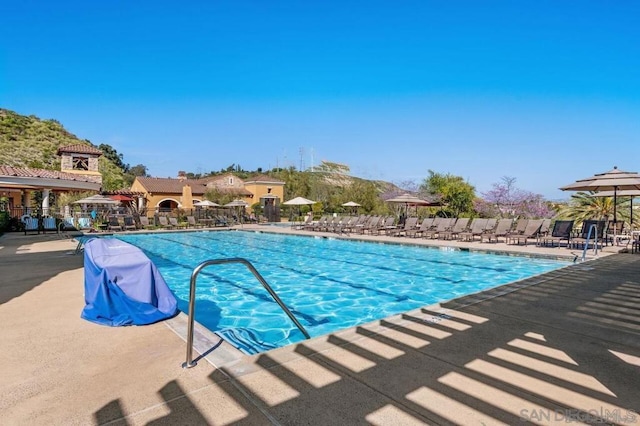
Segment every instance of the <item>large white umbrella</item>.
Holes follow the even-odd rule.
[[[343,203],[342,206],[349,207],[360,207],[361,205],[355,202],[351,201],[345,203]]]
[[[248,205],[248,203],[242,200],[238,199],[236,199],[224,205],[224,207],[247,207]]]
[[[560,190],[581,191],[593,191],[597,192],[606,191],[612,191],[614,199],[614,225],[617,221],[616,214],[617,195],[620,190],[640,190],[640,175],[636,172],[627,172],[619,170],[615,166],[614,169],[608,172],[596,174],[588,178],[581,179],[571,184],[561,187]]]
[[[110,205],[119,204],[120,201],[98,194],[92,196],[81,199],[74,202],[74,204],[101,204]]]
[[[288,205],[309,205],[314,204],[317,202],[305,198],[303,197],[297,197],[290,200],[284,202],[281,204]]]
[[[209,200],[204,200],[202,201],[194,202],[193,204],[194,206],[203,207],[219,207],[220,205],[216,203]]]
[[[281,203],[284,205],[295,205],[300,206],[305,205],[311,205],[316,203],[316,201],[310,200],[303,197],[296,197],[292,199]],[[302,215],[301,214],[301,210],[299,206],[298,210],[298,216]]]

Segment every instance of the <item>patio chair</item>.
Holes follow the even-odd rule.
[[[485,230],[489,219],[483,218],[474,218],[471,223],[469,230],[458,234],[459,239],[465,241],[474,241],[476,236],[481,236]]]
[[[570,246],[574,248],[583,248],[587,245],[594,247],[598,244],[601,249],[604,244],[604,234],[606,223],[604,220],[584,220],[581,229],[578,234],[571,237]],[[595,226],[595,231],[591,231],[593,226]]]
[[[513,219],[508,218],[504,218],[498,220],[496,227],[491,232],[481,233],[481,242],[487,242],[492,243],[497,243],[501,237],[506,239],[513,225]]]
[[[388,229],[384,232],[388,235],[398,237],[402,236],[406,236],[408,232],[418,229],[418,218],[414,216],[410,216],[412,217],[407,218],[402,226]]]
[[[381,234],[387,234],[394,231],[394,230],[398,229],[396,223],[395,217],[389,216],[384,219],[384,221],[380,222],[376,228],[371,230],[370,234],[380,235]]]
[[[116,216],[110,216],[108,221],[107,230],[112,231],[121,231],[124,229],[123,228],[118,219]]]
[[[40,226],[38,218],[35,218],[30,216],[25,215],[21,219],[24,225],[24,233],[26,236],[27,232],[31,232],[35,231],[40,234]]]
[[[356,231],[360,234],[363,234],[370,233],[372,229],[375,229],[378,225],[382,218],[381,216],[372,216],[368,222],[367,222],[360,228]]]
[[[613,245],[619,244],[620,240],[630,238],[624,234],[625,222],[623,221],[619,221],[617,222],[609,222],[606,230],[604,236],[605,243]]]
[[[125,216],[123,220],[123,224],[124,230],[137,230],[137,226],[133,217],[128,215],[129,216]]]
[[[549,243],[553,248],[556,244],[559,247],[562,241],[566,239],[567,246],[569,246],[572,232],[574,224],[574,220],[556,220],[554,224],[551,232],[549,235],[541,236],[539,244],[546,247]]]
[[[139,219],[142,229],[147,229],[151,227],[152,226],[149,221],[149,218],[146,216],[140,216]]]
[[[180,223],[178,222],[177,218],[173,217],[170,217],[168,218],[170,226],[177,229],[178,228],[186,228],[187,226],[186,224]]]
[[[425,218],[418,227],[408,230],[404,233],[406,237],[417,238],[418,236],[422,237],[423,233],[424,232],[432,228],[435,218]]]
[[[43,226],[42,227],[43,233],[46,233],[46,231],[54,231],[58,232],[59,231],[57,227],[56,219],[53,217],[47,216],[49,217],[44,217],[42,218],[42,222]]]
[[[509,234],[506,238],[507,244],[522,244],[527,245],[529,239],[537,239],[538,234],[543,222],[543,219],[532,219],[527,221],[527,225],[525,229],[522,234]]]
[[[187,221],[188,227],[198,228],[202,228],[204,226],[203,223],[199,223],[196,221],[194,216],[187,216]]]
[[[166,216],[158,216],[158,223],[162,228],[169,229],[173,229],[174,227],[168,220]]]
[[[460,233],[468,231],[469,221],[470,223],[470,218],[458,218],[453,226],[449,229],[444,231],[438,235],[438,238],[446,240],[456,239]]]
[[[440,234],[450,229],[454,224],[455,218],[439,218],[436,225],[434,229],[431,229],[427,231],[423,232],[423,238],[427,238],[432,239],[438,238]]]
[[[514,227],[510,233],[509,231],[509,235],[517,235],[522,234],[525,230],[529,219],[521,218],[516,221],[516,222]]]
[[[217,215],[215,218],[214,222],[214,226],[228,227],[232,225],[233,224],[231,219],[226,216],[222,215]]]

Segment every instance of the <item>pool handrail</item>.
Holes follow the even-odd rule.
[[[222,259],[213,259],[202,262],[194,269],[191,275],[190,285],[189,308],[188,314],[189,318],[187,334],[187,344],[186,361],[182,365],[183,368],[190,368],[196,366],[198,362],[192,359],[193,351],[193,340],[194,328],[196,283],[197,277],[203,268],[212,265],[230,263],[240,263],[245,265],[254,275],[301,332],[308,340],[310,336],[306,330],[290,311],[260,273],[256,269],[247,259],[241,258],[224,258]]]
[[[595,231],[593,235],[594,237],[594,255],[597,255],[598,251],[598,229],[596,224],[591,224],[588,230],[587,238],[586,239],[581,260],[583,263],[586,259],[586,255],[590,240],[592,235],[592,231]]]

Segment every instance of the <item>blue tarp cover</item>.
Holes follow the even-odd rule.
[[[176,299],[158,270],[148,257],[137,247],[117,239],[107,239],[95,238],[86,242],[84,247],[85,295],[86,304],[80,317],[90,321],[109,326],[140,325],[149,324],[174,316],[178,312]]]

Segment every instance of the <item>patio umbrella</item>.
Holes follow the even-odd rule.
[[[125,195],[119,194],[115,194],[117,195],[112,195],[108,197],[111,198],[111,199],[122,202],[128,202],[133,201],[133,198],[129,197]]]
[[[224,207],[244,207],[248,206],[248,203],[242,200],[236,199],[231,202],[224,205]]]
[[[305,198],[303,197],[297,197],[290,200],[284,202],[281,204],[288,205],[309,205],[314,204],[317,202]]]
[[[355,202],[351,201],[345,203],[343,203],[342,206],[347,207],[352,207],[353,209],[353,213],[356,214],[357,210],[357,208],[361,206],[361,205]]]
[[[617,196],[619,191],[624,190],[640,190],[640,175],[636,172],[627,172],[621,171],[614,167],[614,169],[608,172],[596,174],[588,178],[582,179],[568,185],[559,188],[564,191],[593,191],[597,192],[606,191],[612,191],[614,200],[614,215],[613,224],[617,222],[616,212]]]
[[[292,199],[281,203],[284,205],[295,205],[299,206],[306,205],[311,205],[316,203],[316,201],[310,200],[303,197],[296,197]],[[302,215],[301,214],[301,209],[302,208],[298,207],[298,216]]]
[[[194,206],[201,207],[219,207],[220,205],[214,202],[208,200],[204,200],[202,201],[198,201],[193,203]]]
[[[97,194],[92,196],[81,199],[74,202],[74,204],[98,204],[113,205],[120,203],[112,198]]]

